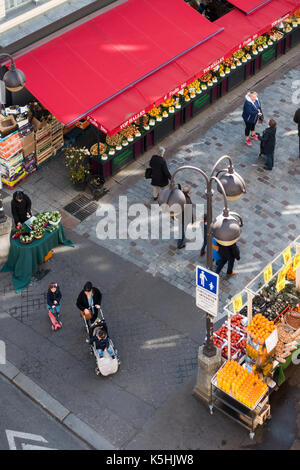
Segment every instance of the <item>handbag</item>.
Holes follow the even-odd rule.
[[[82,319],[84,316],[87,321],[92,319],[92,313],[90,309],[88,314],[83,313],[85,312],[84,311],[80,311],[81,317],[82,315]]]
[[[263,113],[258,113],[258,118],[259,124],[262,124],[264,120],[264,116]]]
[[[145,173],[145,178],[147,179],[151,179],[152,177],[152,168],[148,167],[150,168],[146,168]]]

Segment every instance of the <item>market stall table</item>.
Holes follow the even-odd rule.
[[[31,281],[31,277],[38,271],[38,266],[44,262],[44,259],[51,249],[60,244],[74,247],[74,245],[71,241],[66,239],[61,222],[60,222],[57,229],[50,233],[46,230],[43,238],[34,240],[31,244],[22,244],[19,239],[15,239],[11,238],[10,250],[9,253],[8,260],[1,270],[1,272],[13,272],[13,276],[12,279],[14,288],[17,293],[25,289]]]

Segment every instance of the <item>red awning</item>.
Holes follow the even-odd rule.
[[[128,0],[127,2],[108,11],[16,59],[16,65],[26,74],[26,88],[64,124],[69,125],[131,88],[156,72],[165,68],[171,63],[219,32],[222,28],[211,23],[182,0],[163,1],[159,0]]]
[[[270,2],[272,0],[230,0],[230,3],[237,7],[240,10],[247,14],[247,15],[252,13],[256,11],[256,10]]]
[[[242,47],[300,8],[300,0],[272,0],[263,4],[257,0],[243,1],[234,0],[241,5],[212,24],[182,0],[128,0],[127,2],[81,25],[16,59],[17,67],[23,70],[26,76],[26,86],[34,96],[64,124],[69,125],[84,117],[106,133],[112,135],[183,88],[188,84],[214,67]],[[250,16],[240,9],[246,4],[261,5]]]
[[[250,42],[261,34],[269,29],[300,7],[299,0],[273,0],[250,16],[236,9],[214,22],[219,27],[224,29],[221,33],[197,47],[183,55],[175,61],[139,83],[120,96],[103,105],[87,116],[88,120],[105,133],[112,135],[150,110],[154,105],[158,105],[194,80],[210,70],[230,56],[236,51]]]

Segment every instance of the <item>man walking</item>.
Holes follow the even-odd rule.
[[[186,246],[185,241],[185,234],[187,226],[190,222],[192,223],[194,222],[193,211],[193,207],[192,202],[190,196],[190,187],[186,185],[183,189],[183,193],[185,196],[186,201],[185,206],[181,214],[182,219],[181,222],[181,238],[179,238],[177,244],[177,248],[180,249],[184,248]]]
[[[295,113],[294,117],[294,121],[297,125],[298,123],[298,128],[299,144],[299,159],[300,157],[300,108],[298,108]]]
[[[235,259],[240,260],[240,252],[238,246],[235,244],[229,246],[225,246],[218,244],[219,248],[219,254],[221,258],[216,262],[217,266],[216,273],[219,274],[226,263],[228,263],[227,270],[227,274],[228,276],[232,276],[236,274],[233,270]]]
[[[266,165],[264,168],[268,170],[272,170],[274,163],[274,153],[276,141],[276,128],[277,122],[273,119],[268,120],[269,127],[264,130],[262,137],[258,132],[257,134],[258,138],[261,142],[261,147],[260,154],[266,155]]]

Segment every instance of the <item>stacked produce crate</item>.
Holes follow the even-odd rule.
[[[11,188],[12,188],[21,180],[26,176],[23,154],[22,149],[22,143],[18,131],[15,131],[7,136],[0,139],[0,168],[2,176],[2,183]]]
[[[55,118],[53,118],[51,122],[52,134],[52,142],[53,152],[55,153],[64,145],[63,130],[63,124]]]
[[[36,161],[37,167],[42,163],[52,156],[53,152],[52,141],[52,128],[51,124],[47,124],[40,129],[36,130],[35,134],[36,150]]]
[[[36,167],[35,144],[35,140],[33,126],[29,123],[20,128],[19,133],[22,143],[24,160],[24,164],[26,172],[26,174],[30,174],[36,171]]]

